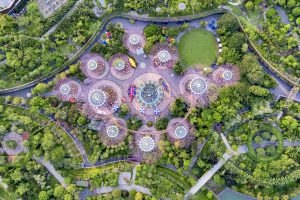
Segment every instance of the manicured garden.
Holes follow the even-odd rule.
[[[189,31],[182,36],[179,43],[179,51],[180,59],[181,57],[183,63],[191,67],[197,67],[197,65],[204,66],[209,66],[215,62],[216,61],[218,49],[216,40],[214,35],[211,33],[202,29],[194,29],[190,31]]]
[[[76,10],[65,18],[49,36],[41,39],[46,27],[54,24],[76,1],[70,0],[63,10],[47,20],[40,17],[36,1],[30,2],[24,15],[16,18],[0,14],[0,57],[0,89],[22,84],[67,65],[66,61],[83,46],[80,52],[85,54],[66,71],[59,74],[47,83],[40,82],[32,91],[32,98],[5,96],[0,99],[0,176],[7,190],[0,185],[0,198],[9,199],[12,192],[17,198],[42,200],[53,199],[76,200],[87,194],[87,200],[106,199],[125,199],[146,200],[167,199],[182,200],[186,194],[192,200],[203,200],[216,199],[215,195],[227,187],[260,199],[287,199],[299,192],[300,167],[299,163],[300,133],[300,104],[292,102],[288,104],[283,100],[274,100],[284,85],[277,87],[277,81],[265,71],[257,57],[249,48],[249,36],[264,54],[271,53],[266,57],[279,65],[285,64],[287,69],[281,69],[298,76],[299,55],[296,51],[297,45],[291,34],[283,38],[294,23],[299,24],[299,11],[294,0],[266,3],[269,8],[263,23],[263,8],[257,9],[251,0],[243,3],[252,22],[244,20],[254,29],[241,30],[241,26],[232,14],[216,15],[209,17],[214,19],[213,33],[209,31],[211,27],[206,18],[180,22],[175,26],[164,23],[142,22],[115,16],[127,12],[156,16],[208,15],[200,12],[225,4],[226,0],[199,1],[179,0],[156,0],[148,1],[122,0],[118,1],[106,0],[110,8],[98,14],[93,0],[83,0]],[[291,19],[291,25],[284,25],[273,7],[280,3]],[[264,31],[256,32],[255,25],[261,25]],[[206,179],[217,166],[218,170]],[[280,30],[275,30],[274,25],[279,25]],[[299,32],[299,28],[294,27],[294,33]],[[101,30],[101,34],[95,34],[96,30]],[[204,180],[201,187],[196,186]],[[277,43],[271,47],[266,45]],[[103,186],[107,193],[103,194]],[[255,1],[257,5],[263,2]]]

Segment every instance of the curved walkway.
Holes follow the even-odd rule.
[[[113,18],[117,17],[121,17],[131,19],[154,22],[172,22],[187,21],[201,18],[217,14],[220,14],[228,12],[236,17],[243,31],[244,28],[237,15],[235,15],[232,11],[228,10],[225,6],[222,6],[217,9],[215,9],[205,12],[192,15],[176,17],[152,17],[136,15],[133,14],[115,13],[103,17],[102,22],[103,22],[97,30],[93,35],[82,48],[82,49],[73,56],[70,60],[65,63],[62,67],[55,70],[47,76],[38,79],[26,84],[12,88],[7,89],[3,90],[0,90],[0,94],[4,94],[28,88],[40,82],[42,82],[52,77],[58,73],[62,71],[68,67],[70,63],[72,63],[78,59],[85,51],[89,47],[93,44],[99,34],[102,30],[106,23]],[[283,77],[283,80],[289,83],[289,84],[296,85],[296,83],[288,77],[276,68],[272,66],[272,64],[265,58],[261,55],[247,35],[246,35],[248,40],[252,47],[259,56],[267,65],[269,67],[281,77]]]
[[[42,113],[38,113],[42,115],[43,115],[43,116],[48,118],[50,122],[53,122],[63,130],[64,130],[67,135],[72,139],[73,143],[75,143],[76,146],[80,153],[80,154],[84,161],[84,166],[91,166],[91,164],[88,160],[88,157],[86,152],[85,149],[82,144],[76,136],[69,131],[71,130],[67,129],[67,130],[58,123],[53,119],[46,115]]]
[[[151,193],[149,189],[138,185],[134,185],[135,184],[131,185],[122,185],[114,187],[107,187],[105,186],[100,188],[96,188],[94,191],[94,193],[98,195],[99,194],[109,193],[115,190],[119,190],[126,191],[130,192],[130,191],[134,190],[138,192],[140,192],[144,194],[151,195]]]
[[[48,124],[51,122],[55,123],[60,128],[70,137],[75,144],[77,148],[80,153],[80,154],[84,161],[84,165],[88,166],[92,166],[91,165],[87,158],[89,158],[88,157],[84,148],[82,144],[76,136],[70,133],[70,130],[67,130],[55,121],[55,120],[48,116],[40,112],[39,113],[39,114],[49,119]],[[7,104],[7,105],[21,108],[27,110],[28,108],[24,106],[17,106],[9,104]]]

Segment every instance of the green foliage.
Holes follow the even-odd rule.
[[[126,123],[128,128],[128,129],[133,130],[138,130],[143,124],[142,120],[139,119],[135,116],[133,116],[129,118]]]
[[[10,140],[6,142],[6,146],[11,149],[15,149],[18,145],[16,141],[12,140]]]
[[[252,132],[248,135],[247,142],[247,146],[249,151],[248,154],[252,159],[258,162],[268,162],[272,160],[274,160],[280,156],[283,151],[283,138],[279,130],[276,128],[268,124],[262,124],[259,129],[262,132],[268,132],[269,133],[275,135],[278,141],[278,145],[275,152],[273,151],[270,152],[274,154],[272,154],[267,156],[264,152],[263,148],[259,148],[255,151],[252,144],[253,140],[253,138],[257,133],[255,130],[251,131]],[[264,133],[264,137],[265,136],[267,135]]]
[[[100,44],[96,43],[93,47],[91,51],[95,53],[97,53],[101,54],[104,58],[108,59],[113,55],[117,53],[127,53],[127,49],[124,47],[122,39],[124,34],[124,30],[121,28],[119,28],[114,24],[111,23],[106,26],[107,31],[111,32],[111,38],[108,46],[107,46],[104,44]]]
[[[129,108],[127,104],[122,104],[120,107],[119,115],[122,119],[123,118],[129,113]]]
[[[172,69],[173,69],[173,72],[178,76],[185,74],[187,70],[187,66],[185,65],[181,62],[177,62]]]
[[[218,24],[218,28],[217,32],[220,34],[228,33],[230,34],[239,30],[239,26],[238,22],[234,16],[230,14],[225,14],[221,16],[217,23]]]
[[[157,35],[161,35],[162,33],[162,28],[154,24],[151,24],[147,26],[147,28],[146,26],[144,30],[144,34],[146,37],[147,38]]]
[[[296,17],[300,16],[300,7],[296,7],[292,10],[292,14]]]
[[[158,130],[165,130],[167,128],[169,121],[169,119],[165,117],[157,119],[156,123],[155,124],[155,128]]]
[[[250,92],[255,95],[258,96],[262,97],[266,97],[266,96],[270,95],[270,93],[267,89],[257,86],[254,85],[249,87],[249,92]]]
[[[88,39],[91,35],[96,27],[95,28],[95,24],[97,24],[97,18],[94,13],[91,9],[88,1],[85,1],[79,5],[77,11],[72,13],[72,15],[68,17],[60,23],[56,30],[50,36],[51,40],[55,40],[58,44],[59,43],[63,44],[67,38],[69,38],[74,42],[77,44],[84,44]]]
[[[173,103],[170,108],[170,112],[173,118],[174,117],[183,117],[188,110],[188,105],[186,103],[183,98],[177,98]]]
[[[244,55],[242,60],[239,66],[241,74],[241,76],[245,78],[247,80],[252,84],[255,84],[263,86],[263,87],[272,88],[276,86],[276,83],[274,79],[265,73],[263,69],[258,62],[257,57],[252,54],[247,54],[245,55]]]
[[[236,51],[241,51],[243,44],[246,43],[246,38],[244,34],[240,32],[236,32],[234,33],[230,36],[226,42],[227,42],[227,46],[230,48],[235,50]]]
[[[153,122],[151,121],[149,121],[145,124],[149,127],[152,127],[153,126]]]

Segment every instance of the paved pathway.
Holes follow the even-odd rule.
[[[106,4],[105,0],[99,0],[100,3],[103,8],[106,8]]]
[[[0,64],[6,64],[6,59],[2,60],[4,61],[0,61]]]
[[[219,134],[221,135],[222,140],[224,143],[226,147],[229,151],[230,152],[234,151],[232,149],[232,148],[229,143],[227,139],[224,135],[223,133]]]
[[[192,158],[187,171],[183,172],[184,175],[188,174],[190,172],[197,161],[200,154],[203,148],[207,141],[206,139],[203,143],[198,144],[197,148],[197,152],[196,153]]]
[[[239,147],[237,151],[232,151],[228,154],[229,153],[225,153],[222,158],[222,160],[221,158],[217,164],[216,164],[208,171],[197,181],[196,185],[193,186],[185,196],[184,200],[188,199],[189,196],[192,195],[196,194],[206,183],[207,181],[211,179],[216,172],[226,163],[228,159],[235,155],[239,155],[244,154],[248,152],[248,149],[246,145],[243,145]],[[283,146],[285,147],[294,146],[292,147],[299,146],[300,146],[300,141],[292,141],[284,140],[284,142]],[[264,147],[275,143],[273,142],[269,141],[258,145],[255,145],[254,148]]]
[[[80,194],[80,199],[84,199],[90,196],[101,194],[110,193],[115,190],[130,191],[134,190],[141,193],[146,194],[151,196],[152,195],[149,189],[139,185],[135,185],[136,173],[136,167],[140,165],[138,163],[133,169],[133,170],[130,183],[131,183],[130,185],[126,184],[124,184],[117,186],[113,187],[109,186],[104,186],[99,188],[95,188],[94,191],[94,193],[89,192],[86,190],[81,193]]]
[[[44,38],[48,36],[57,29],[57,28],[61,23],[63,21],[68,17],[77,9],[78,5],[82,3],[84,1],[82,0],[78,0],[75,5],[74,5],[72,9],[70,9],[68,13],[66,15],[65,14],[63,18],[60,18],[62,19],[58,22],[47,31],[41,38]]]
[[[45,167],[57,180],[64,188],[67,188],[68,186],[65,182],[63,177],[61,175],[54,167],[49,161],[45,161],[43,157],[39,158],[33,157],[33,159],[37,161],[37,162]]]
[[[138,192],[140,192],[144,194],[151,195],[151,193],[149,189],[138,185],[120,185],[122,186],[110,187],[109,186],[107,187],[105,186],[100,188],[96,188],[95,190],[95,194],[99,194],[110,193],[115,190],[130,191],[134,190]]]
[[[9,186],[5,183],[3,183],[3,180],[1,176],[0,177],[0,183],[6,190],[8,187]]]
[[[216,172],[226,163],[228,159],[230,159],[233,155],[233,153],[229,154],[225,153],[223,156],[223,158],[219,160],[220,161],[216,164],[208,171],[197,181],[196,185],[193,186],[189,191],[187,195],[185,195],[184,199],[187,200],[189,196],[196,194],[199,190],[200,189],[205,185],[207,181],[211,179]]]
[[[136,164],[133,170],[131,181],[134,185],[135,182],[136,176],[136,167],[140,165],[138,164],[137,166]]]
[[[290,24],[289,18],[285,11],[281,8],[283,7],[277,6],[275,6],[275,9],[278,13],[281,18],[281,21],[286,24]]]

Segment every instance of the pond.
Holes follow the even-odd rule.
[[[231,188],[225,188],[218,196],[220,200],[256,200],[256,198],[251,197],[241,193],[239,193],[230,189]]]

